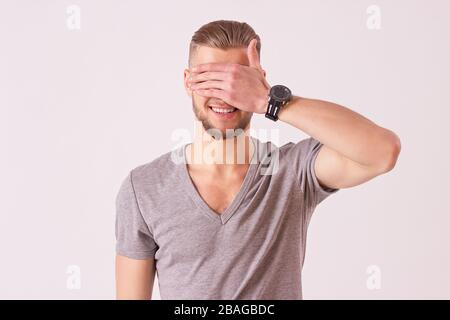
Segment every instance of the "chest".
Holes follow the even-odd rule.
[[[225,179],[222,177],[212,176],[208,176],[198,172],[190,172],[191,178],[201,198],[210,208],[218,214],[222,214],[230,205],[235,197],[237,196],[241,189],[241,187],[245,178],[245,173],[238,173],[230,177]]]

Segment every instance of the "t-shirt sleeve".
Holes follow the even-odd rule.
[[[116,197],[116,218],[115,225],[116,247],[116,253],[133,259],[146,259],[154,257],[156,251],[158,247],[154,240],[153,234],[151,233],[147,224],[144,220],[137,201],[132,179],[132,172],[124,180]]]
[[[323,201],[326,198],[330,195],[335,193],[340,189],[331,188],[321,185],[319,182],[315,172],[315,162],[318,154],[323,144],[314,138],[311,137],[296,143],[289,142],[287,146],[288,148],[288,165],[292,165],[295,171],[296,178],[304,195],[307,206],[313,208]]]

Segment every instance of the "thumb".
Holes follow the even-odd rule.
[[[256,46],[257,44],[257,40],[256,38],[251,40],[247,48],[247,53],[249,62],[249,66],[254,68],[261,69],[260,60],[259,62],[259,57]]]

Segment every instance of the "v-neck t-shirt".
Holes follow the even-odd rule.
[[[187,168],[185,150],[187,145],[182,146],[132,170],[123,182],[116,198],[116,253],[134,259],[155,259],[161,299],[302,299],[301,271],[304,263],[308,225],[315,207],[327,197],[339,190],[321,186],[315,174],[314,164],[322,143],[311,137],[295,143],[289,142],[280,147],[270,142],[262,142],[254,137],[249,137],[255,148],[246,174],[239,191],[222,214],[215,213],[201,197],[191,179]]]

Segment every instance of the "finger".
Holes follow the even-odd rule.
[[[196,83],[191,85],[191,89],[193,90],[202,89],[216,89],[227,90],[229,86],[228,86],[227,82],[224,81],[210,80],[208,81],[207,81]]]
[[[262,69],[260,64],[259,57],[256,46],[257,44],[257,40],[256,38],[251,40],[247,48],[247,54],[249,62],[249,66],[255,68],[262,70],[260,69]]]
[[[224,72],[205,72],[201,73],[193,73],[190,78],[189,81],[192,83],[210,80],[227,80],[228,78],[228,73]]]
[[[199,73],[200,72],[215,71],[226,72],[231,70],[235,64],[229,63],[208,63],[204,64],[200,64],[191,68],[190,72],[195,72]]]
[[[229,104],[230,104],[230,102],[228,98],[228,96],[225,91],[218,89],[201,89],[197,90],[194,90],[194,92],[201,96],[208,97],[214,97],[220,99]]]

